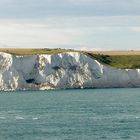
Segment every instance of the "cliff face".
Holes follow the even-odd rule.
[[[43,55],[21,56],[17,56],[9,54],[4,53],[0,53],[0,90],[36,90],[55,89],[78,88],[99,88],[110,87],[108,88],[117,87],[140,87],[140,69],[117,69],[105,66],[101,64],[97,61],[83,54],[73,52],[68,53],[49,55]]]

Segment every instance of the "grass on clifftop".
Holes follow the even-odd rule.
[[[93,58],[94,58],[100,62],[106,65],[111,66],[117,68],[122,68],[122,69],[126,68],[131,69],[140,68],[140,51],[78,51],[70,49],[59,49],[61,48],[55,49],[50,49],[46,48],[42,49],[27,49],[7,48],[0,48],[0,51],[3,52],[9,53],[15,55],[26,55],[43,54],[54,54],[68,52],[80,52],[85,54]]]
[[[43,54],[55,54],[59,53],[70,52],[75,51],[71,49],[59,49],[61,48],[54,49],[44,48],[40,49],[28,48],[30,49],[20,48],[22,49],[16,48],[10,48],[4,49],[6,48],[0,48],[0,52],[4,52],[9,53],[15,55],[28,55]]]
[[[140,55],[110,55],[98,54],[94,54],[94,52],[90,53],[92,52],[88,53],[88,55],[89,55],[97,60],[102,63],[106,65],[108,65],[112,67],[124,69],[133,69],[140,68]]]

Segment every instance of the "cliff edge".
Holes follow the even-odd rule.
[[[19,56],[13,55],[6,53],[0,52],[0,90],[8,91],[13,90],[37,90],[58,89],[81,88],[104,88],[127,87],[140,87],[140,69],[117,69],[112,67],[106,66],[100,63],[96,60],[87,55],[81,53],[75,52],[69,52],[57,54],[50,55],[44,54],[25,56]]]

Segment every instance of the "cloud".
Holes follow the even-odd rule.
[[[131,27],[130,29],[134,32],[140,32],[140,26],[136,27]]]
[[[109,0],[0,0],[0,18],[48,18],[48,16],[70,16],[74,17],[85,16],[121,16],[125,15],[129,16],[131,15],[133,16],[140,15],[140,1],[136,0]]]
[[[46,24],[26,23],[27,24],[21,23],[0,23],[0,42],[1,44],[5,44],[9,46],[13,46],[28,47],[42,47],[60,45],[71,44],[76,37],[81,35],[81,31],[78,29],[72,28],[74,29],[64,28],[49,28]]]
[[[140,40],[139,41],[140,35],[138,34],[140,31],[140,1],[136,0],[0,0],[0,44],[5,44],[9,46],[30,47],[56,47],[84,49],[105,49],[112,48],[116,49],[120,48],[126,49],[128,48],[132,49],[139,48]]]
[[[24,19],[20,20],[18,19],[12,20],[8,19],[4,20],[0,20],[0,43],[8,47],[12,46],[13,47],[37,47],[62,48],[87,49],[92,50],[90,49],[101,50],[107,50],[111,48],[114,49],[134,49],[139,48],[140,40],[140,34],[136,33],[140,31],[140,20],[139,16],[135,17],[131,16],[112,16],[105,17],[101,16],[99,17],[60,17],[62,18],[56,17],[50,17],[47,19],[39,20],[41,19]]]
[[[45,28],[71,28],[76,27],[74,28],[81,27],[87,28],[96,27],[117,27],[124,26],[122,27],[133,26],[140,26],[140,16],[91,16],[75,17],[71,17],[63,16],[59,17],[55,16],[57,17],[50,17],[42,19],[2,19],[1,18],[0,23],[7,24],[7,23],[14,24],[23,24],[25,27],[26,23],[29,27],[29,23],[30,24],[34,26],[41,26]]]

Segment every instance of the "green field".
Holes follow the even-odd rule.
[[[71,52],[75,50],[67,49],[59,49],[61,48],[54,49],[44,48],[40,49],[28,48],[30,49],[20,48],[21,49],[15,48],[5,48],[7,49],[3,48],[0,48],[0,52],[4,52],[9,53],[15,55],[28,55],[43,54],[54,54],[58,53]]]
[[[98,54],[94,54],[94,52],[90,53],[92,52],[88,53],[89,55],[97,60],[102,63],[106,65],[108,65],[116,68],[129,69],[133,69],[140,68],[140,55],[110,55]]]
[[[54,54],[68,52],[80,52],[85,54],[91,57],[96,59],[100,62],[106,65],[111,66],[117,68],[123,68],[121,69],[128,68],[132,69],[139,68],[140,68],[140,51],[78,51],[70,49],[59,49],[61,48],[54,49],[50,49],[46,48],[42,49],[29,49],[21,48],[23,49],[11,48],[0,48],[0,51],[3,52],[9,53],[15,55],[26,55],[43,54]]]

